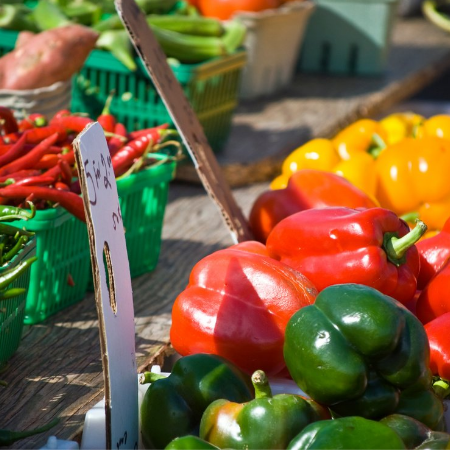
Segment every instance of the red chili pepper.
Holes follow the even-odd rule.
[[[445,313],[450,312],[450,258],[435,275],[421,292],[416,303],[416,315],[424,325],[428,322]]]
[[[125,144],[127,137],[127,131],[125,127],[122,123],[116,123],[114,129],[114,133],[116,136],[111,137],[107,142],[111,157],[113,157]]]
[[[21,170],[17,172],[6,175],[0,177],[0,183],[2,183],[9,179],[13,179],[16,181],[33,176],[37,176],[41,174],[40,170],[32,169],[27,169],[25,170]]]
[[[81,193],[81,187],[78,179],[71,183],[70,187],[70,191],[74,192],[76,194],[80,195]]]
[[[36,164],[42,157],[45,154],[54,152],[49,148],[54,144],[58,138],[58,134],[54,132],[54,134],[40,142],[36,147],[25,155],[19,158],[0,168],[0,176],[9,174],[24,169],[33,168]],[[59,152],[59,148],[57,151]]]
[[[40,175],[41,176],[36,176],[23,179],[15,182],[13,186],[48,186],[52,185],[55,181],[53,177],[47,177]]]
[[[83,200],[80,196],[69,191],[58,190],[53,188],[38,186],[18,186],[12,185],[4,188],[0,188],[0,197],[11,199],[23,199],[32,194],[38,199],[57,203],[80,220],[86,222]]]
[[[450,313],[445,313],[425,325],[425,329],[430,345],[430,368],[433,374],[446,380],[450,380]]]
[[[0,156],[0,167],[4,166],[9,163],[21,157],[26,151],[25,145],[26,141],[26,135],[22,135],[17,142],[12,145],[9,151],[4,154]]]
[[[60,118],[61,117],[66,116],[70,116],[71,114],[72,113],[68,110],[66,108],[55,113],[51,120]]]
[[[72,174],[72,169],[67,161],[60,159],[58,163],[59,166],[61,171],[61,181],[69,185],[71,184],[73,175]]]
[[[58,154],[46,154],[36,163],[35,167],[38,169],[49,169],[57,165],[60,160],[60,158]]]
[[[271,256],[281,261],[302,273],[309,278],[319,291],[331,285],[346,283],[356,283],[372,287],[404,303],[410,301],[415,295],[419,270],[419,255],[415,245],[426,230],[426,226],[420,221],[412,231],[394,212],[381,208],[374,208],[359,210],[341,207],[329,207],[321,209],[311,209],[299,212],[284,219],[274,227],[267,240],[267,248]]]
[[[418,280],[418,289],[424,289],[433,276],[436,274],[450,257],[450,218],[449,218],[440,232],[434,236],[421,240],[416,244],[420,257],[420,270]]]
[[[30,129],[47,125],[47,120],[45,116],[39,113],[32,113],[20,121],[18,125],[19,131],[23,132],[24,131]]]
[[[117,177],[123,174],[132,164],[134,160],[142,156],[149,145],[155,145],[160,141],[161,137],[160,132],[162,128],[156,127],[147,131],[147,134],[129,142],[112,157],[112,163],[115,175]]]
[[[113,91],[108,97],[106,101],[102,112],[100,116],[98,116],[97,121],[102,127],[105,132],[113,133],[116,125],[116,120],[114,116],[110,112],[110,105],[113,98]]]
[[[13,113],[12,110],[0,105],[0,130],[3,130],[3,134],[7,135],[11,133],[16,133],[18,130],[18,125]]]
[[[70,191],[70,190],[69,186],[65,183],[61,182],[56,182],[54,186],[56,189],[66,191]]]
[[[31,130],[27,130],[26,133],[27,139],[27,143],[32,144],[37,144],[57,132],[57,140],[54,142],[62,142],[67,138],[67,134],[63,128],[58,126],[53,125],[49,125],[44,127],[39,128],[35,128]]]
[[[72,131],[78,133],[80,133],[88,124],[93,122],[93,120],[87,117],[81,116],[73,116],[75,115],[65,116],[64,115],[57,117],[53,117],[51,121],[50,120],[50,125],[60,126],[68,132]]]
[[[157,130],[163,130],[168,128],[170,124],[166,123],[155,127],[144,129],[133,131],[128,134],[129,139],[132,140],[145,136],[150,133],[150,134],[154,132],[155,128]]]

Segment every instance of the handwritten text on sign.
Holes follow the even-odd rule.
[[[135,346],[134,313],[130,274],[122,218],[112,163],[103,130],[97,122],[86,128],[77,138],[74,143],[86,213],[91,249],[91,257],[97,306],[99,317],[100,339],[105,382],[106,448],[138,448],[138,391]]]

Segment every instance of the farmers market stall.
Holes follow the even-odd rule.
[[[450,38],[420,18],[399,22],[394,35],[394,44],[386,76],[379,78],[334,78],[297,75],[293,83],[279,96],[250,103],[242,102],[233,120],[233,126],[227,146],[217,156],[231,185],[235,186],[233,193],[244,214],[247,218],[255,199],[268,188],[270,180],[279,173],[282,161],[292,150],[313,137],[329,137],[357,118],[384,112],[401,100],[409,97],[431,82],[450,67]],[[98,330],[98,320],[93,293],[86,293],[85,298],[37,323],[25,326],[19,348],[10,360],[7,370],[0,376],[8,385],[0,397],[2,428],[15,429],[30,429],[51,421],[57,415],[62,421],[48,432],[15,443],[11,448],[38,448],[46,443],[48,435],[56,435],[60,439],[79,440],[86,412],[104,397],[104,386]],[[191,269],[198,261],[216,251],[232,245],[233,241],[217,209],[202,187],[196,184],[182,184],[181,179],[195,180],[193,169],[186,165],[178,167],[178,181],[170,183],[169,195],[163,221],[161,250],[158,263],[153,272],[132,279],[136,333],[137,371],[149,370],[154,363],[170,371],[174,354],[170,344],[171,311],[175,298],[186,286]]]

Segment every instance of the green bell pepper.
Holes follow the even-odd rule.
[[[228,399],[232,401],[248,401],[254,397],[250,376],[244,373],[233,364],[225,359],[215,355],[198,353],[181,358],[174,364],[171,374],[167,377],[150,373],[142,374],[140,382],[152,382],[145,394],[140,409],[141,430],[144,445],[148,448],[163,448],[171,442],[174,438],[187,435],[197,435],[201,417],[208,405],[218,399]]]
[[[450,434],[445,432],[433,431],[428,427],[419,421],[411,417],[401,414],[392,414],[381,419],[380,422],[387,426],[397,433],[405,445],[407,449],[418,448],[436,448],[443,449],[447,448],[450,443]]]
[[[165,448],[165,450],[213,450],[219,448],[202,439],[196,436],[189,435],[177,438],[176,438],[169,443]]]
[[[429,365],[429,346],[427,336],[421,322],[397,301],[368,286],[356,284],[341,284],[328,287],[318,295],[314,304],[300,309],[290,320],[285,331],[284,357],[291,376],[301,389],[316,401],[328,406],[337,416],[350,416],[359,415],[369,419],[378,420],[387,415],[397,412],[413,416],[434,430],[440,430],[444,421],[442,400],[432,392],[432,377]],[[421,406],[415,399],[419,394],[427,401],[426,406]]]
[[[329,411],[325,408],[313,401],[294,394],[280,394],[273,396],[267,377],[263,371],[256,371],[252,376],[252,380],[255,390],[255,399],[245,403],[236,403],[221,399],[210,404],[203,414],[200,425],[200,437],[220,448],[237,449],[285,449],[291,439],[310,423],[315,421],[330,418]]]
[[[289,450],[326,449],[356,449],[360,450],[379,449],[405,449],[407,448],[397,433],[382,423],[357,416],[346,417],[330,420],[324,420],[310,424],[300,433],[292,439],[287,448]]]

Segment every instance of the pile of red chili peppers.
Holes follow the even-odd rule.
[[[64,110],[59,111],[49,120],[41,114],[31,114],[20,122],[16,120],[11,110],[0,106],[0,204],[5,204],[26,207],[27,201],[32,201],[38,210],[58,205],[66,209],[80,220],[85,221],[85,213],[78,180],[74,152],[72,144],[75,137],[94,119]],[[106,105],[101,115],[95,119],[103,127],[110,152],[112,163],[116,178],[128,173],[136,166],[136,162],[142,159],[160,143],[167,133],[168,124],[136,131],[128,131],[109,111],[109,105]]]

